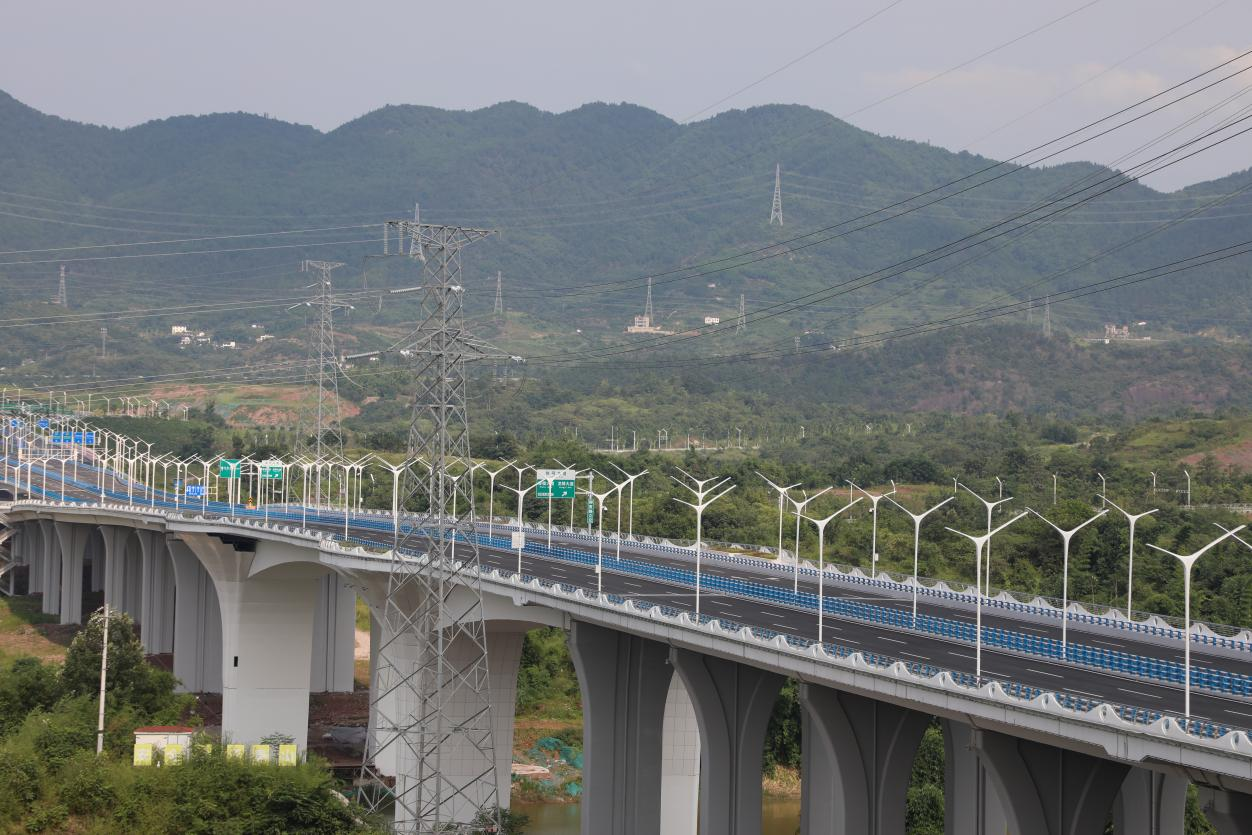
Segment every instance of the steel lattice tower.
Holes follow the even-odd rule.
[[[504,316],[504,308],[502,296],[502,273],[497,271],[496,287],[493,314],[498,323]]]
[[[781,191],[781,175],[780,164],[776,164],[776,168],[775,187],[772,202],[769,223],[772,226],[776,220],[780,227],[784,225],[783,218]]]
[[[647,286],[644,316],[648,321],[649,326],[653,324],[653,314],[652,283],[652,276],[647,277]]]
[[[736,322],[735,331],[736,335],[743,333],[746,329],[746,316],[745,299],[744,294],[740,294],[739,301],[738,315]]]
[[[307,376],[309,383],[317,387],[316,404],[303,422],[297,443],[297,450],[319,458],[328,453],[343,457],[343,440],[338,389],[339,360],[336,353],[334,335],[334,314],[336,310],[352,308],[334,295],[331,277],[332,271],[345,265],[340,262],[314,261],[305,260],[302,264],[302,271],[316,271],[320,277],[309,289],[316,288],[316,292],[304,305],[315,310],[317,315],[313,327]]]
[[[68,307],[67,295],[66,272],[65,265],[60,265],[58,290],[56,295],[53,300],[53,304],[56,304],[64,308]]]
[[[387,236],[395,232],[402,252],[423,264],[421,319],[415,330],[384,353],[398,352],[413,364],[414,390],[408,445],[409,466],[401,486],[400,507],[415,512],[392,557],[383,614],[383,644],[376,652],[377,687],[370,700],[376,730],[362,769],[362,800],[375,810],[395,801],[396,832],[463,833],[478,831],[471,822],[482,812],[495,816],[498,803],[492,733],[486,633],[482,612],[479,550],[470,509],[470,479],[462,477],[471,465],[466,397],[466,361],[499,356],[491,347],[464,330],[460,249],[493,233],[487,230],[389,220]],[[379,790],[389,782],[378,766],[378,755],[390,748],[396,759],[395,791]]]

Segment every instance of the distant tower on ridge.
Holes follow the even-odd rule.
[[[1045,296],[1043,327],[1043,334],[1045,338],[1051,338],[1053,333],[1052,326],[1052,320],[1050,302],[1050,296]]]
[[[646,298],[644,316],[647,320],[647,324],[651,325],[653,320],[652,277],[648,276],[647,282]]]
[[[504,309],[502,297],[502,275],[499,270],[497,273],[496,290],[493,314],[498,323],[504,316]]]
[[[739,307],[735,330],[736,335],[741,334],[746,328],[746,320],[745,297],[741,292],[739,299]]]
[[[63,307],[67,307],[66,267],[62,264],[60,268],[58,291],[52,302]]]
[[[780,227],[784,225],[783,216],[781,194],[781,175],[780,164],[776,164],[775,186],[770,215],[769,224],[773,225],[776,220]]]

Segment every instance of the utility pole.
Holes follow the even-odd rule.
[[[784,225],[783,218],[781,192],[781,181],[780,164],[776,164],[776,168],[775,185],[770,214],[769,224],[772,225],[776,222],[781,227]]]
[[[742,292],[739,297],[739,302],[738,315],[735,328],[735,334],[740,336],[746,329],[746,317],[745,298]]]
[[[316,290],[313,296],[302,304],[316,311],[316,317],[311,336],[309,361],[307,371],[309,383],[317,386],[316,402],[311,414],[306,416],[297,439],[297,451],[307,453],[318,460],[327,454],[343,457],[343,441],[338,387],[339,361],[335,350],[333,317],[336,310],[348,310],[352,307],[333,294],[331,272],[345,265],[341,262],[315,261],[305,260],[302,264],[302,271],[313,271],[319,274],[319,280],[308,288]],[[316,503],[321,504],[319,495]]]
[[[412,362],[414,391],[404,478],[398,508],[413,511],[411,523],[392,555],[382,621],[383,642],[376,652],[377,686],[370,702],[378,721],[363,762],[361,800],[372,812],[394,805],[394,832],[469,834],[484,828],[471,822],[484,812],[499,829],[485,624],[483,614],[479,551],[470,499],[470,479],[451,478],[472,468],[466,400],[466,361],[492,358],[499,352],[464,329],[460,251],[493,233],[488,230],[422,223],[416,219],[386,222],[388,234],[395,233],[401,253],[422,265],[421,319],[411,334],[388,349]],[[395,788],[376,764],[379,754],[390,747],[396,750]]]
[[[497,271],[495,298],[493,312],[496,322],[499,323],[504,317],[504,309],[502,297],[502,275],[501,271]]]

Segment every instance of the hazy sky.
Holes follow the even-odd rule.
[[[198,5],[156,0],[104,3],[8,0],[0,17],[0,88],[44,112],[114,127],[177,114],[246,110],[329,129],[384,104],[409,103],[471,109],[514,98],[556,112],[595,100],[636,102],[679,120],[772,101],[812,105],[873,131],[1006,158],[1252,47],[1252,3],[1245,0],[918,0],[855,0],[825,3],[724,0],[633,0],[609,4],[582,0],[446,3],[387,0],[358,3],[218,0]],[[1150,184],[1169,189],[1252,165],[1252,141],[1243,137],[1156,176]],[[1202,109],[1198,102],[1073,155],[1108,162]],[[707,107],[765,76],[884,7],[885,12],[855,31],[708,111]],[[874,103],[1075,10],[1077,14],[879,105]],[[1252,83],[1252,72],[1228,82],[1204,100],[1210,105]],[[1219,115],[1230,115],[1252,102],[1252,94],[1229,103]]]

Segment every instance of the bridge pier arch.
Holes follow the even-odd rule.
[[[1109,812],[1129,770],[1127,765],[1030,740],[982,729],[974,737],[989,781],[999,796],[1007,820],[1008,830],[1018,835],[1102,835]]]
[[[222,689],[222,635],[221,610],[214,584],[206,570],[186,543],[179,539],[168,538],[166,543],[176,586],[173,616],[174,626],[172,640],[174,675],[179,681],[179,689],[185,692],[207,692],[220,693]]]
[[[60,617],[60,624],[82,624],[83,573],[89,539],[93,531],[92,526],[75,523],[57,521],[53,523],[57,540],[60,548],[59,573],[59,583],[60,599],[57,613]]]
[[[174,649],[176,590],[173,564],[165,539],[159,532],[142,530],[137,532],[141,550],[140,591],[139,598],[141,630],[141,638],[145,651],[150,654],[161,654],[172,653]]]
[[[1188,781],[1182,776],[1162,773],[1139,767],[1131,767],[1113,804],[1114,835],[1171,835],[1183,832]]]
[[[1248,794],[1204,786],[1200,786],[1198,790],[1201,809],[1220,835],[1252,835],[1252,794]]]
[[[762,759],[764,739],[770,715],[784,679],[777,674],[706,654],[674,647],[670,652],[670,660],[690,695],[700,732],[701,749],[699,831],[703,835],[746,835],[760,832],[762,824]]]
[[[314,604],[317,596],[317,583],[328,569],[317,562],[315,551],[287,543],[195,533],[181,537],[210,577],[220,606],[221,634],[222,737],[243,743],[254,743],[274,734],[290,737],[302,752],[307,745]]]
[[[884,702],[802,682],[799,693],[803,719],[802,734],[802,835],[904,835],[906,798],[916,752],[929,723],[929,716]]]
[[[44,548],[42,538],[42,528],[38,521],[31,521],[21,524],[20,545],[23,555],[23,559],[28,568],[27,595],[32,596],[43,592],[43,584]]]
[[[41,603],[41,610],[43,614],[58,615],[61,610],[61,548],[57,538],[55,523],[50,520],[40,519],[37,523],[40,527],[42,546],[42,563],[40,589],[42,594]]]
[[[329,571],[319,579],[314,614],[310,686],[311,692],[352,692],[354,687],[355,637],[355,591],[337,572]]]

